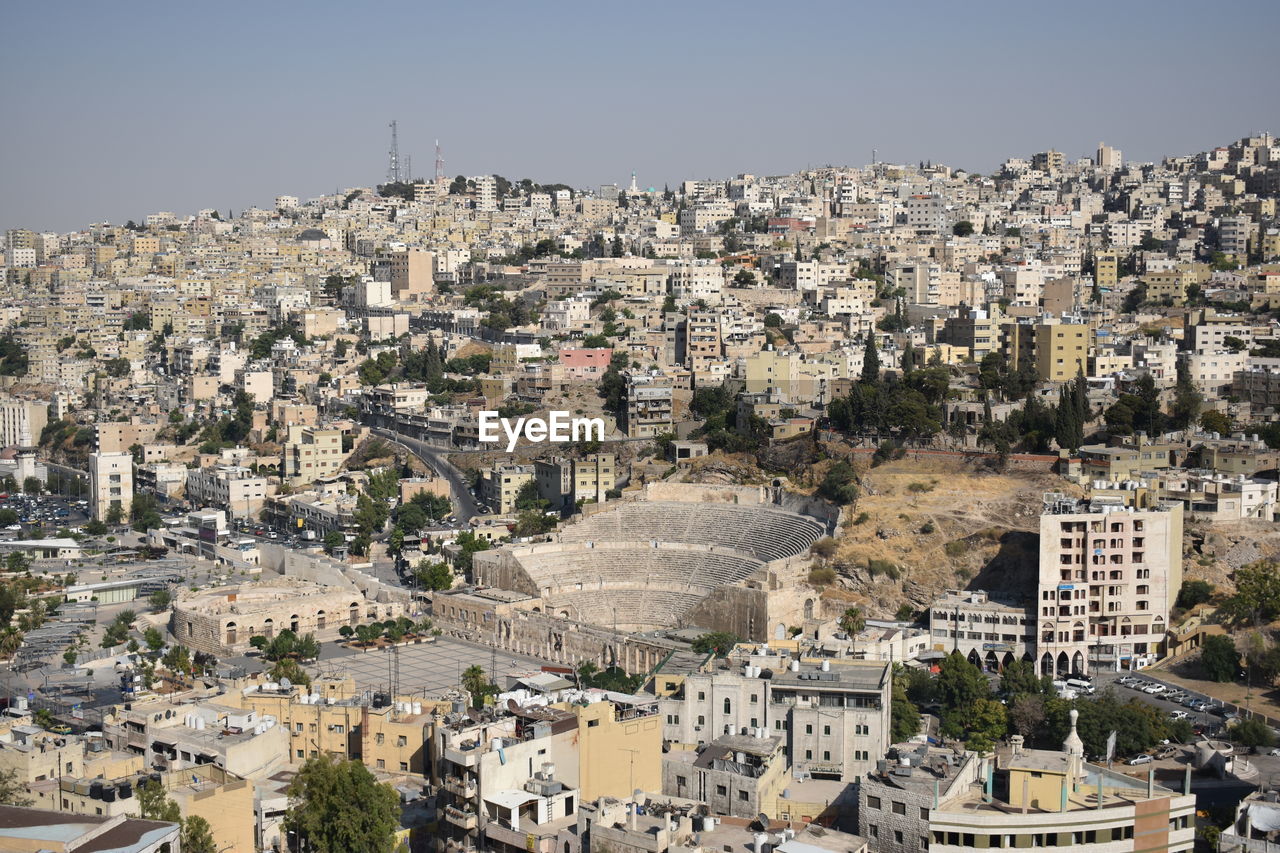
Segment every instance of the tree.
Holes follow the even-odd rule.
[[[966,748],[980,752],[987,752],[994,748],[995,743],[1007,733],[1008,719],[1005,706],[995,700],[987,698],[976,700],[972,707],[963,712],[964,718]],[[949,722],[953,715],[948,715]]]
[[[159,611],[168,608],[172,601],[173,597],[171,592],[167,588],[157,590],[150,595],[148,599],[150,606],[155,610]]]
[[[970,708],[977,700],[987,698],[990,694],[989,684],[985,676],[979,668],[971,663],[956,650],[941,662],[937,679],[941,702],[945,711],[949,711]]]
[[[879,381],[880,364],[874,334],[868,334],[867,340],[864,351],[864,359],[859,379],[862,383],[874,385]]]
[[[1240,665],[1240,656],[1232,639],[1225,635],[1210,635],[1205,638],[1201,651],[1201,665],[1209,679],[1218,682],[1230,682],[1234,680]]]
[[[1214,591],[1214,585],[1204,580],[1184,580],[1177,596],[1176,606],[1183,609],[1190,609],[1211,599]]]
[[[1273,746],[1276,740],[1274,733],[1263,720],[1253,717],[1241,720],[1231,727],[1230,734],[1232,740],[1244,746],[1252,748],[1267,747]]]
[[[894,743],[908,740],[920,731],[920,716],[918,708],[908,697],[905,685],[902,679],[895,677],[891,706],[891,735]]]
[[[974,233],[974,227],[971,221],[963,220],[955,223],[952,227],[953,235],[961,237],[968,237]]]
[[[96,519],[91,519],[84,525],[83,529],[86,534],[92,536],[100,536],[105,535],[108,531],[108,527],[103,521]]]
[[[848,462],[841,460],[832,465],[826,473],[818,488],[818,494],[834,503],[843,505],[857,502],[860,493],[854,470]]]
[[[1208,432],[1213,432],[1226,435],[1231,432],[1233,422],[1231,416],[1225,413],[1214,410],[1209,410],[1202,413],[1200,417],[1200,425],[1202,429]]]
[[[1280,614],[1280,572],[1275,562],[1262,560],[1238,569],[1234,576],[1237,592],[1234,598],[1232,609],[1241,614],[1250,614],[1256,619],[1271,620]]]
[[[137,788],[137,796],[139,804],[140,814],[143,819],[176,823],[180,822],[181,818],[179,807],[177,803],[167,797],[166,791],[160,782],[153,780],[149,780]]]
[[[42,482],[36,477],[29,476],[23,479],[23,491],[29,495],[38,495],[42,493],[44,487]]]
[[[702,634],[693,641],[692,646],[693,651],[703,654],[714,654],[720,657],[726,656],[740,640],[737,635],[722,631]]]
[[[855,607],[851,607],[846,609],[839,618],[838,622],[838,626],[843,633],[851,639],[855,637],[865,628],[866,620],[861,608]]]
[[[122,523],[123,519],[123,511],[120,502],[112,502],[105,516],[105,523],[109,525],[118,525]]]
[[[462,688],[472,697],[472,707],[479,708],[483,703],[484,697],[494,691],[494,686],[488,680],[482,667],[473,664],[462,673],[461,680]]]
[[[190,653],[184,646],[174,644],[162,658],[161,662],[171,673],[183,676],[191,675],[193,671]]]
[[[282,827],[297,837],[300,848],[322,853],[382,853],[396,849],[395,835],[400,823],[399,797],[390,785],[378,782],[359,760],[337,761],[326,754],[307,760],[288,787],[290,802]]]
[[[64,651],[63,658],[64,662],[69,666],[74,666],[77,659],[77,651],[73,646]]]
[[[16,768],[0,770],[0,804],[16,806],[30,806],[34,800],[26,794],[28,790],[24,780],[20,779]]]
[[[154,627],[148,627],[144,633],[144,641],[150,651],[155,652],[160,650],[164,645],[164,640],[160,631]]]
[[[311,683],[311,677],[294,658],[285,658],[275,662],[269,674],[272,680],[278,682],[283,678],[287,678],[293,684],[308,687]]]
[[[341,531],[334,530],[326,533],[323,541],[324,551],[328,554],[332,555],[335,550],[345,545],[346,543],[345,535]]]
[[[1040,729],[1045,719],[1045,701],[1043,696],[1023,694],[1017,697],[1010,705],[1008,711],[1009,723],[1014,730],[1026,738],[1032,738]]]
[[[198,815],[192,815],[182,820],[181,839],[180,849],[185,853],[217,853],[217,849],[210,825],[206,819]]]
[[[1016,659],[1008,664],[1002,672],[1000,684],[1000,693],[1005,697],[1011,700],[1028,695],[1039,695],[1052,693],[1052,687],[1051,683],[1046,687],[1045,679],[1036,674],[1034,665],[1030,662],[1020,659]]]
[[[453,574],[448,565],[443,561],[430,563],[424,558],[418,562],[415,572],[415,576],[419,584],[425,589],[436,591],[451,589],[454,580]]]

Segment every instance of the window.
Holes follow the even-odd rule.
[[[813,728],[811,724],[806,724],[805,729],[805,733],[811,735],[813,732]]]
[[[724,785],[717,785],[717,794],[720,796],[727,796],[727,787]]]
[[[894,830],[894,842],[900,846],[903,842],[903,832],[900,830]]]
[[[407,762],[399,762],[399,770],[406,772],[409,770],[409,766]]]
[[[740,790],[738,793],[739,800],[744,801],[748,800],[748,791],[744,790]]]
[[[871,838],[879,838],[879,833],[877,825],[872,824],[868,826],[868,833]]]
[[[824,725],[823,730],[823,735],[828,737],[831,733],[830,725]]]
[[[920,807],[919,810],[921,820],[928,821],[930,817],[930,809],[926,807]]]
[[[905,815],[906,812],[905,803],[900,801],[894,801],[892,804],[892,810],[894,814]]]
[[[881,802],[879,797],[871,796],[867,796],[867,808],[879,810],[881,807]]]
[[[332,727],[334,732],[340,734],[345,734],[345,726],[340,724],[336,724]]]
[[[830,752],[828,751],[823,751],[823,760],[826,761],[830,761]]]
[[[296,749],[296,756],[299,760],[304,758],[304,749]]]
[[[377,759],[376,763],[377,769],[385,769],[385,759]]]
[[[723,701],[723,714],[731,714],[731,702],[729,698],[725,698]]]
[[[397,737],[397,747],[405,747],[407,744],[407,737],[403,735]]]
[[[599,719],[592,719],[588,721],[588,728],[598,727],[600,721]]]
[[[676,777],[677,787],[683,787],[688,784],[687,777],[681,776]]]
[[[378,745],[382,745],[385,740],[385,734],[380,732],[375,735],[375,740]]]
[[[750,694],[750,704],[758,704],[758,694]]]
[[[700,714],[697,718],[697,726],[701,726],[705,724],[705,717]]]
[[[704,701],[705,699],[705,692],[701,691],[699,691],[697,695],[698,702],[699,701]]]

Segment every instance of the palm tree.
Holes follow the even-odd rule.
[[[23,641],[23,633],[13,626],[7,626],[0,631],[0,657],[7,658],[12,657],[21,646]]]
[[[472,698],[472,706],[478,709],[483,702],[483,697],[489,692],[492,686],[489,682],[482,667],[473,664],[462,673],[461,682],[463,689],[467,691]]]
[[[856,637],[865,627],[865,617],[860,607],[852,607],[845,610],[838,621],[838,625],[841,630],[850,639],[852,655],[856,658]]]

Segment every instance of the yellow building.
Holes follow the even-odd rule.
[[[608,702],[599,702],[584,706],[570,706],[578,718],[580,799],[590,801],[603,796],[627,798],[637,788],[649,791],[662,790],[662,728],[659,715],[638,706],[627,708]]]
[[[1094,280],[1098,287],[1104,289],[1112,289],[1118,284],[1118,254],[1113,251],[1097,253],[1095,260]]]

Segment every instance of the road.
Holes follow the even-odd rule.
[[[382,428],[371,428],[373,433],[401,445],[417,456],[437,474],[448,481],[457,517],[461,520],[467,522],[481,513],[477,504],[471,493],[466,479],[458,469],[448,461],[447,456],[449,452],[432,446],[423,441]]]

